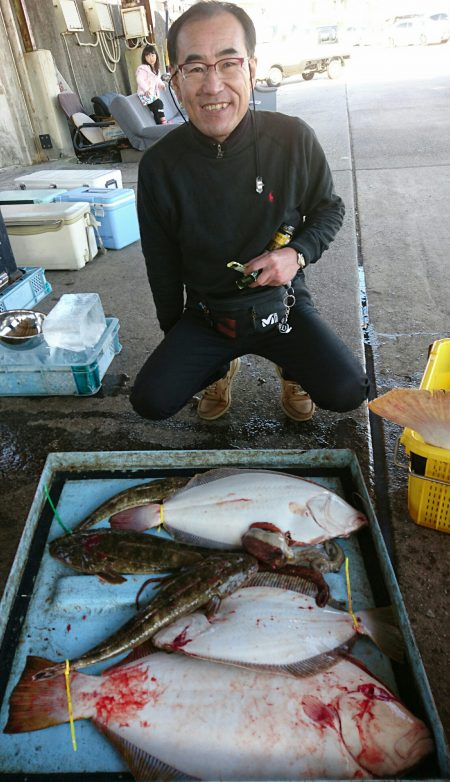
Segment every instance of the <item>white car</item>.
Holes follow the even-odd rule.
[[[444,13],[438,13],[428,16],[422,15],[398,20],[387,30],[387,42],[389,46],[400,46],[421,45],[445,43],[450,37],[450,24],[448,14]]]
[[[423,33],[426,38],[426,44],[440,43],[444,43],[448,41],[450,37],[450,20],[448,14],[441,12],[423,18]]]
[[[330,79],[337,79],[342,73],[346,61],[350,57],[349,46],[334,42],[318,43],[316,30],[306,32],[288,39],[259,43],[256,48],[257,66],[257,79],[265,82],[271,86],[279,86],[284,77],[299,74],[307,81],[311,80],[316,73],[326,73]]]
[[[417,45],[425,45],[427,42],[424,31],[422,20],[417,17],[413,18],[400,20],[394,23],[387,31],[387,42],[388,46],[395,47]]]

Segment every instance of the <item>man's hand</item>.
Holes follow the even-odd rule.
[[[293,279],[299,270],[297,259],[297,252],[294,248],[288,247],[266,252],[245,264],[246,273],[249,274],[252,272],[261,270],[255,282],[248,286],[254,288],[260,286],[277,286],[286,284]]]

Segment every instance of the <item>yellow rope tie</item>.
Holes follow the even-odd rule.
[[[68,659],[66,659],[65,674],[66,692],[70,727],[72,743],[73,751],[76,752],[77,750],[77,744],[76,740],[73,714],[72,703],[70,688],[70,663]]]
[[[160,503],[159,508],[160,523],[159,524],[156,531],[159,533],[164,524],[164,510],[163,503]]]
[[[352,618],[354,627],[357,632],[359,628],[359,621],[353,611],[352,604],[352,600],[350,583],[349,568],[349,560],[346,556],[345,563],[345,569],[347,589],[348,605],[348,611]]]

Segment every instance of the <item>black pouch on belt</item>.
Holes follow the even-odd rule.
[[[245,293],[219,299],[208,298],[200,300],[199,305],[205,316],[216,330],[230,338],[238,338],[265,333],[277,326],[284,316],[286,309],[284,301],[287,290],[286,286],[269,287],[251,293],[247,290]]]

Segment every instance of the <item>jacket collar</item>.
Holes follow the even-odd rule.
[[[249,109],[239,124],[225,141],[219,144],[218,142],[200,132],[193,123],[189,121],[188,125],[190,129],[192,138],[196,146],[202,149],[205,154],[212,157],[220,157],[227,156],[231,153],[234,153],[246,147],[251,142],[253,137],[252,130],[252,123],[253,119]]]

